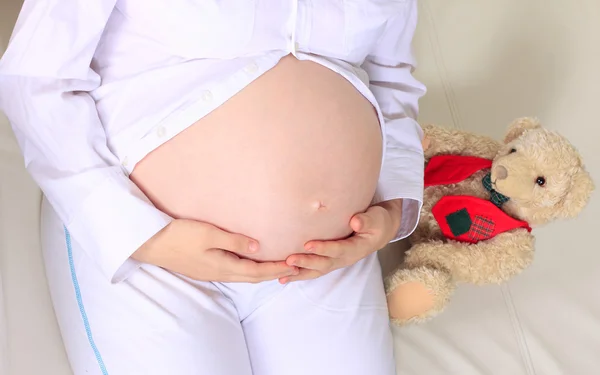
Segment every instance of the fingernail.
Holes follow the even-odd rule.
[[[249,244],[249,250],[250,252],[254,252],[258,250],[258,243],[257,243],[253,241],[252,240]]]
[[[314,247],[309,247],[309,248],[305,250],[308,252],[314,252],[315,248],[314,250]]]

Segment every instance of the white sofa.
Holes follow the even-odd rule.
[[[600,97],[600,0],[478,0],[422,0],[419,31],[415,43],[420,63],[417,75],[430,88],[421,105],[421,122],[435,122],[500,137],[506,124],[513,118],[524,115],[537,115],[548,127],[559,130],[578,146],[596,180],[600,182],[600,129],[597,115]],[[398,373],[403,375],[592,375],[600,373],[600,249],[593,237],[600,215],[599,200],[595,199],[579,219],[555,224],[536,230],[538,253],[534,266],[506,286],[461,287],[447,312],[427,325],[395,330]],[[0,117],[0,375],[67,375],[71,373],[62,346],[45,282],[38,237],[40,193],[27,174],[6,120]],[[21,0],[1,0],[0,5],[0,51],[6,46]],[[390,249],[384,254],[387,268],[394,263],[388,259],[397,257],[398,249]]]

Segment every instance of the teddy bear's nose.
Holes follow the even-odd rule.
[[[495,169],[495,177],[499,180],[503,180],[507,178],[508,176],[508,172],[506,168],[502,166],[497,166]]]

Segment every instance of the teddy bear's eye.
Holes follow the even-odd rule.
[[[545,186],[546,182],[546,179],[543,177],[538,177],[536,180],[536,184],[540,186]]]
[[[514,148],[513,148],[511,149],[510,149],[509,153],[511,154],[516,152],[518,151]]]

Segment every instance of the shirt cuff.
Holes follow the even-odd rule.
[[[395,236],[390,243],[406,238],[414,232],[418,223],[423,202],[423,194],[424,184],[423,180],[424,170],[424,158],[422,153],[411,151],[406,151],[401,154],[395,156],[392,160],[386,159],[385,164],[390,166],[384,168],[380,178],[377,192],[374,203],[380,203],[386,201],[397,199],[403,199],[401,221],[399,229]]]
[[[140,246],[171,222],[172,218],[156,208],[137,186],[125,175],[116,173],[102,183],[84,202],[67,227],[73,237],[100,268],[103,273],[111,283],[118,283],[126,279],[139,268],[140,263],[130,257]]]

